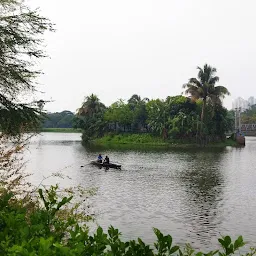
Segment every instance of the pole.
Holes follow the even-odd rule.
[[[237,108],[235,108],[235,134],[237,131]]]
[[[241,134],[241,106],[239,109],[239,131]]]

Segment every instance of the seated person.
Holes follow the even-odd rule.
[[[104,160],[104,163],[109,164],[110,162],[109,157],[107,155]]]
[[[102,159],[103,159],[100,153],[98,156],[97,162],[102,163]]]

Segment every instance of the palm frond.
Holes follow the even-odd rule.
[[[211,77],[209,80],[209,84],[211,85],[215,85],[219,80],[219,77],[217,76],[213,76],[215,77]]]
[[[187,83],[186,86],[187,90],[186,88],[185,93],[186,95],[190,95],[193,98],[198,99],[202,97],[203,91],[201,87],[197,87],[195,84],[191,83]]]
[[[202,85],[198,79],[196,78],[190,78],[189,81],[190,84],[193,84],[197,86],[198,87],[202,87]]]
[[[211,65],[205,64],[203,68],[197,67],[198,71],[199,70],[198,74],[198,78],[202,84],[206,83],[210,83],[211,77],[212,79],[217,71],[216,68],[209,66]]]
[[[226,87],[222,86],[216,86],[214,87],[215,91],[215,94],[221,96],[219,97],[223,97],[223,99],[226,95],[230,95],[230,93]]]

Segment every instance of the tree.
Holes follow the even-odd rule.
[[[66,110],[66,111],[59,112],[53,113],[47,113],[45,116],[43,124],[42,123],[43,128],[71,128],[73,127],[75,115],[71,112]]]
[[[130,109],[128,104],[124,104],[126,103],[121,99],[111,105],[105,113],[105,115],[104,117],[106,121],[110,122],[110,125],[114,123],[115,129],[115,131],[117,131],[117,127],[122,127],[122,128],[124,132],[127,131],[126,127],[130,127],[133,119],[133,114],[131,109]]]
[[[95,137],[98,137],[102,136],[106,128],[106,124],[104,118],[104,114],[106,110],[106,106],[102,103],[101,103],[99,99],[96,95],[92,94],[91,95],[86,97],[84,102],[83,102],[81,107],[78,110],[76,115],[79,120],[75,120],[75,127],[77,128],[81,128],[83,131],[83,137],[82,135],[83,142],[87,142]]]
[[[215,84],[219,81],[219,77],[215,75],[217,71],[216,68],[214,68],[206,64],[205,64],[203,68],[197,67],[198,71],[199,70],[198,74],[198,78],[190,78],[188,83],[184,84],[183,88],[186,88],[185,92],[186,94],[190,94],[193,100],[202,99],[203,103],[202,105],[201,116],[201,134],[202,132],[202,125],[204,122],[206,103],[208,99],[213,105],[217,104],[221,104],[221,98],[222,100],[225,96],[230,94],[226,87],[222,86],[215,86]]]
[[[242,123],[245,124],[255,124],[256,122],[256,105],[251,105],[249,109],[246,109],[243,113],[242,111],[241,117]]]
[[[34,80],[41,72],[35,69],[36,60],[45,57],[42,47],[42,35],[47,31],[52,31],[52,25],[49,20],[41,16],[37,10],[31,10],[24,4],[22,0],[2,0],[0,3],[0,127],[2,132],[10,134],[17,134],[23,130],[30,130],[39,126],[41,122],[40,115],[40,106],[37,105],[37,101],[32,102],[21,102],[23,94],[29,95],[36,91]]]
[[[132,112],[132,129],[133,131],[137,131],[145,128],[146,124],[147,117],[146,104],[150,100],[147,98],[141,99],[141,97],[136,94],[134,94],[128,101],[128,105],[130,109]]]
[[[151,100],[147,103],[146,107],[148,115],[148,117],[147,121],[150,128],[152,132],[158,135],[162,135],[165,139],[167,138],[167,134],[166,127],[168,117],[167,104],[163,100],[157,99],[155,100]]]
[[[83,102],[81,107],[78,110],[78,115],[81,116],[92,116],[97,113],[100,112],[104,111],[106,108],[104,104],[100,102],[99,98],[94,94],[90,94],[92,95],[86,97],[84,102]]]

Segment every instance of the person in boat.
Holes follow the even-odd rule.
[[[102,161],[103,159],[101,154],[99,154],[97,160],[97,162],[102,163]]]
[[[109,164],[110,162],[109,157],[107,155],[104,160],[104,163]]]

